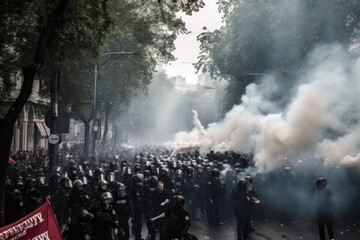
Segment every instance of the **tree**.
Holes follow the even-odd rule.
[[[4,213],[4,203],[5,183],[8,164],[8,160],[13,134],[13,128],[19,114],[32,92],[32,87],[35,77],[40,75],[40,71],[43,65],[47,64],[50,69],[58,68],[60,63],[65,62],[67,51],[63,51],[66,46],[75,45],[79,44],[80,50],[86,43],[97,41],[101,41],[103,28],[99,29],[94,29],[97,34],[98,38],[93,40],[94,32],[88,33],[80,30],[86,30],[84,26],[99,26],[103,27],[107,25],[106,15],[104,15],[104,5],[106,1],[99,1],[99,5],[94,4],[81,1],[81,7],[72,1],[67,9],[68,0],[60,0],[57,2],[39,1],[5,1],[1,3],[1,18],[0,27],[1,33],[4,38],[1,38],[1,59],[0,63],[4,70],[0,73],[4,86],[11,84],[10,74],[22,69],[23,80],[20,94],[0,121],[0,212]],[[77,19],[76,17],[85,16],[79,12],[90,14],[96,12],[99,18],[95,18],[97,22],[100,18],[104,21],[97,25],[83,19]],[[69,35],[75,35],[84,33],[81,39],[75,37],[69,38]],[[0,214],[0,225],[4,225],[4,214]],[[98,42],[90,45],[90,47],[97,46]],[[45,59],[46,52],[50,58]],[[82,26],[76,25],[80,23],[84,24]],[[92,50],[96,53],[96,47]],[[92,40],[88,42],[85,40]]]
[[[229,80],[228,93],[229,106],[240,103],[240,98],[248,84],[257,80],[251,73],[262,73],[275,72],[284,82],[292,76],[303,62],[309,52],[319,44],[336,42],[349,46],[356,36],[360,22],[359,1],[346,1],[328,0],[313,1],[309,0],[303,1],[282,1],[278,0],[268,1],[221,1],[218,6],[224,15],[223,19],[225,24],[222,28],[211,32],[206,31],[199,35],[198,39],[201,43],[201,52],[197,65],[197,70],[209,71],[213,76]]]
[[[46,81],[51,78],[52,72],[68,73],[85,61],[83,57],[90,56],[94,67],[96,56],[99,56],[105,35],[111,26],[111,21],[108,15],[108,0],[94,1],[81,0],[77,1],[62,0],[56,1],[33,0],[31,1],[14,0],[10,1],[1,1],[0,6],[0,47],[0,76],[2,80],[2,85],[0,89],[1,96],[8,94],[12,89],[11,74],[22,69],[23,81],[20,93],[16,100],[8,110],[3,110],[4,116],[0,121],[0,225],[4,225],[4,199],[5,183],[14,124],[32,92],[33,81],[36,76]],[[197,10],[191,6],[199,6],[198,2],[193,2],[189,0],[187,5],[177,8],[191,12]],[[166,13],[163,9],[174,9],[168,4],[161,4],[162,13]],[[167,22],[167,14],[162,14],[163,20]],[[169,40],[165,34],[163,43]],[[143,1],[135,1],[140,6]],[[62,79],[66,79],[66,74],[62,74]],[[83,101],[86,105],[88,101]],[[158,46],[163,48],[167,46]],[[86,93],[86,97],[90,96]]]
[[[191,1],[182,7],[178,4],[166,2],[159,4],[154,1],[134,1],[124,0],[118,1],[113,0],[108,2],[109,16],[113,24],[110,31],[106,36],[105,42],[100,47],[102,53],[117,52],[121,51],[139,53],[135,55],[131,54],[98,56],[93,58],[85,63],[80,63],[76,65],[80,68],[85,68],[80,71],[88,71],[90,74],[82,75],[84,79],[78,77],[78,81],[84,85],[91,85],[93,80],[92,72],[94,64],[98,64],[98,81],[96,105],[97,105],[96,113],[98,117],[104,118],[103,124],[105,122],[103,137],[103,151],[106,143],[108,117],[114,120],[116,116],[126,111],[132,99],[139,94],[145,93],[151,80],[154,69],[158,61],[167,62],[175,59],[171,53],[174,49],[174,42],[178,34],[187,32],[183,21],[176,16],[177,12],[186,8],[186,12],[190,13],[199,9],[201,5],[201,1],[191,3]],[[75,99],[72,91],[66,91],[64,99],[71,102],[70,105],[82,103],[87,104],[89,97],[94,95],[90,88],[84,96],[84,101],[79,101],[79,99]],[[70,87],[73,83],[72,81],[74,74],[68,77],[66,73],[62,76]],[[190,9],[187,8],[191,5],[197,6]],[[81,85],[75,84],[77,90]],[[84,146],[89,146],[86,141]],[[77,111],[75,107],[70,109]],[[85,148],[85,154],[87,154],[87,148]]]

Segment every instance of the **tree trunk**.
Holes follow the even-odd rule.
[[[39,37],[33,63],[23,68],[23,81],[19,95],[12,105],[4,118],[0,120],[0,227],[4,225],[4,217],[6,213],[4,212],[5,189],[9,155],[13,134],[14,125],[18,117],[32,92],[32,88],[35,77],[45,59],[45,52],[50,43],[50,38],[53,32],[58,17],[64,12],[69,0],[60,0],[57,7],[54,11],[53,15],[48,18],[49,19],[46,26],[42,30],[40,37]]]
[[[112,139],[112,148],[115,149],[116,149],[117,145],[118,137],[118,127],[116,118],[113,122],[112,129],[113,134]]]
[[[104,153],[107,141],[108,125],[108,120],[109,114],[111,110],[112,106],[112,104],[107,102],[106,104],[105,111],[105,117],[104,130],[102,144],[101,153]]]
[[[85,129],[84,144],[84,150],[83,154],[87,162],[89,155],[90,138],[90,123],[91,119],[85,119],[81,118],[82,122],[83,121]]]

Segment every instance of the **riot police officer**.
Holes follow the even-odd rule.
[[[146,199],[145,208],[145,212],[147,223],[148,235],[148,239],[153,240],[155,240],[156,228],[154,222],[149,220],[151,218],[155,216],[154,209],[155,211],[156,197],[156,189],[158,182],[158,178],[155,176],[151,176],[144,187],[145,192],[144,195],[144,199]]]
[[[45,201],[45,196],[38,190],[35,187],[36,180],[34,178],[30,177],[29,176],[26,180],[25,185],[25,192],[24,203],[26,214],[27,214],[33,211],[42,205]]]
[[[93,199],[94,197],[93,201],[96,202],[102,201],[101,200],[101,196],[102,198],[103,193],[107,192],[111,192],[110,191],[108,188],[108,182],[106,180],[102,179],[101,179],[98,181],[97,190],[94,194]]]
[[[70,210],[71,222],[77,222],[78,220],[77,218],[82,210],[88,208],[90,204],[90,200],[89,196],[86,191],[85,191],[83,182],[79,179],[76,179],[73,184],[73,188],[69,196],[69,204]]]
[[[133,227],[135,238],[135,240],[142,240],[141,232],[142,228],[142,217],[144,213],[144,197],[143,180],[139,174],[137,174],[132,177],[132,182],[133,186],[131,189],[130,197],[133,208]]]
[[[184,186],[183,175],[184,175],[182,170],[180,169],[179,169],[175,171],[175,195],[183,195],[184,191]]]
[[[220,173],[219,169],[214,168],[211,173],[211,176],[207,184],[206,195],[207,193],[207,206],[206,210],[209,225],[213,225],[220,226],[224,224],[220,222],[220,216],[221,200],[226,191],[224,183],[219,179]]]
[[[193,176],[194,168],[192,167],[187,167],[185,177],[183,181],[184,185],[184,190],[183,195],[184,193],[184,198],[186,199],[185,208],[190,212],[191,216],[196,216],[196,207],[195,198],[199,189],[199,184],[196,182],[195,181],[194,174]]]
[[[55,172],[50,176],[49,181],[49,192],[51,204],[53,210],[57,220],[60,227],[65,223],[65,220],[68,216],[68,212],[66,211],[68,208],[69,193],[60,185],[60,182],[61,176],[59,172]]]
[[[166,211],[155,217],[150,219],[152,221],[166,217],[168,221],[164,240],[180,239],[183,240],[190,226],[190,216],[188,212],[183,208],[185,203],[185,199],[181,196],[180,195],[176,195],[175,197],[174,195],[174,206]]]
[[[260,200],[258,199],[254,185],[254,179],[250,176],[249,175],[244,178],[247,182],[247,192],[248,196],[250,199],[252,204],[251,205],[250,217],[249,218],[247,224],[246,222],[246,227],[247,227],[249,232],[251,232],[255,231],[255,230],[252,225],[252,217],[254,213],[255,209],[255,205],[260,203]]]
[[[66,240],[90,240],[91,238],[91,230],[89,224],[90,222],[93,218],[93,214],[90,213],[84,209],[80,212],[79,216],[77,216],[78,222],[69,224],[69,227],[64,231],[63,236]]]
[[[249,230],[246,225],[250,220],[251,202],[250,198],[247,193],[247,183],[248,183],[246,179],[240,179],[238,182],[238,186],[233,188],[231,192],[231,196],[230,196],[232,208],[233,208],[234,214],[237,220],[237,240],[242,240],[246,239]]]
[[[131,215],[132,217],[132,211],[130,199],[129,195],[127,194],[126,187],[123,183],[117,182],[116,182],[114,191],[113,192],[114,201],[113,204],[115,210],[118,216],[119,228],[119,236],[120,240],[129,240],[129,219]]]
[[[118,235],[118,217],[112,205],[113,198],[111,192],[104,192],[101,198],[101,202],[97,202],[92,205],[88,211],[94,215],[94,217],[92,220],[92,240],[112,240],[114,235]]]

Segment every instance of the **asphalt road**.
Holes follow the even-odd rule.
[[[318,240],[320,239],[318,235],[316,222],[312,219],[305,218],[303,219],[283,220],[266,218],[263,216],[258,216],[254,218],[253,227],[257,230],[251,233],[248,240]],[[235,219],[231,219],[222,226],[216,227],[211,227],[206,223],[206,219],[204,216],[198,221],[192,221],[192,225],[188,232],[199,238],[201,240],[237,240],[236,231],[236,224]],[[360,240],[360,220],[358,221],[341,221],[336,224],[334,228],[336,240]],[[143,229],[143,237],[145,237],[147,233],[145,223]]]

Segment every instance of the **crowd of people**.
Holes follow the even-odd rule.
[[[252,217],[255,207],[260,201],[255,190],[253,178],[249,169],[253,168],[252,156],[229,152],[210,152],[202,156],[197,150],[172,156],[169,150],[162,148],[125,149],[108,153],[102,157],[85,159],[81,154],[81,148],[76,146],[72,148],[59,149],[57,167],[49,172],[46,151],[28,152],[19,152],[11,156],[16,162],[9,167],[6,187],[5,216],[6,223],[10,223],[24,216],[39,207],[48,197],[59,225],[63,230],[64,237],[69,240],[74,239],[112,240],[113,239],[128,240],[132,234],[135,240],[146,239],[156,240],[157,235],[160,240],[181,239],[196,239],[188,231],[191,221],[205,219],[210,227],[221,227],[226,220],[236,216],[238,240],[246,239],[254,229],[252,225]],[[147,236],[143,236],[143,227],[146,223]]]

